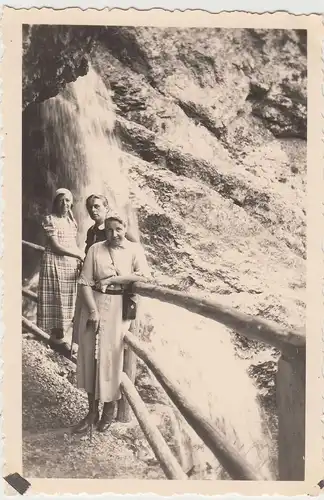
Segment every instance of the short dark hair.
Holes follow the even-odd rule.
[[[90,204],[93,200],[97,199],[101,200],[104,206],[107,207],[109,204],[107,199],[104,195],[96,194],[91,194],[86,200],[86,207],[89,212]]]

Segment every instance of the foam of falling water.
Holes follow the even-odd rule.
[[[41,111],[42,120],[45,125],[45,152],[50,159],[53,149],[60,150],[61,165],[55,166],[60,172],[60,178],[71,181],[76,196],[74,210],[79,225],[80,241],[84,241],[84,235],[91,222],[86,217],[85,200],[92,193],[104,194],[108,199],[111,209],[118,211],[127,217],[127,211],[129,195],[129,188],[127,174],[123,167],[122,154],[117,140],[113,132],[115,124],[115,108],[109,91],[98,74],[90,67],[89,71],[86,76],[78,78],[75,82],[68,84],[61,94],[43,103]],[[59,181],[56,175],[49,181],[55,190]]]
[[[214,321],[189,312],[176,306],[145,298],[143,302],[143,309],[151,316],[154,329],[150,347],[172,378],[176,380],[195,404],[199,406],[225,436],[229,443],[235,446],[251,465],[266,478],[271,477],[270,466],[271,450],[267,438],[263,433],[259,408],[256,398],[256,389],[247,373],[247,363],[235,357],[234,347],[227,329]]]
[[[113,132],[115,124],[115,109],[109,92],[102,80],[91,67],[87,75],[78,79],[71,86],[77,104],[80,133],[85,149],[85,155],[88,168],[91,173],[88,183],[84,188],[88,193],[104,191],[108,196],[110,203],[119,207],[125,206],[128,201],[129,193],[127,176],[122,170],[122,160],[120,147]]]
[[[245,362],[236,358],[228,331],[213,321],[205,319],[176,307],[147,299],[142,304],[151,317],[154,328],[152,347],[161,361],[201,408],[225,434],[229,442],[237,446],[255,468],[267,475],[270,451],[262,432],[260,412],[256,400],[256,389],[247,374]],[[42,119],[46,127],[44,153],[50,163],[55,150],[61,153],[54,158],[60,158],[60,165],[49,168],[48,181],[56,189],[58,183],[72,188],[76,196],[75,208],[82,240],[91,221],[86,217],[85,200],[92,192],[106,194],[113,208],[121,209],[128,205],[129,195],[127,172],[123,170],[122,153],[114,134],[115,111],[109,91],[95,71],[91,67],[87,75],[68,85],[60,95],[42,104]]]

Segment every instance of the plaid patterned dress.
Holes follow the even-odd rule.
[[[41,263],[38,291],[37,322],[38,327],[48,333],[54,328],[66,330],[70,325],[73,318],[77,290],[78,268],[78,259],[53,253],[48,243],[45,248]],[[48,236],[55,236],[59,245],[71,250],[76,248],[76,242],[77,228],[76,223],[69,218],[61,218],[54,215],[50,215],[44,218],[42,225],[45,231]]]

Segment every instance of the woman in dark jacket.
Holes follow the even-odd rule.
[[[86,207],[89,215],[94,222],[94,225],[90,227],[87,233],[85,253],[87,254],[88,250],[94,243],[104,241],[106,240],[104,225],[105,218],[109,215],[110,208],[106,197],[102,195],[96,194],[92,194],[87,198],[86,203]],[[126,235],[126,239],[132,242],[138,242],[139,240],[138,236],[134,232],[129,229],[130,226],[134,226],[134,221],[129,220],[130,218],[130,214],[128,214],[128,230]]]
[[[87,198],[86,202],[86,206],[89,216],[94,221],[94,225],[89,228],[87,232],[85,252],[87,254],[88,250],[94,243],[103,241],[105,240],[104,221],[106,217],[107,213],[109,209],[108,201],[105,196],[101,195],[92,194]]]

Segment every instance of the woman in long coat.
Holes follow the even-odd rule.
[[[109,204],[107,199],[104,195],[98,194],[91,194],[86,200],[86,206],[89,216],[95,223],[88,229],[86,239],[85,254],[87,254],[90,247],[97,242],[101,242],[106,240],[106,235],[104,227],[104,222],[110,210]],[[74,319],[73,322],[73,326],[71,346],[71,353],[76,352],[76,347],[79,342],[78,338],[80,329],[80,319],[82,319],[82,315],[81,310],[82,306],[80,294],[78,293],[76,302]],[[137,235],[129,229],[129,220],[128,223],[128,230],[125,236],[129,241],[138,242],[139,240]]]
[[[47,237],[47,241],[41,262],[38,289],[37,322],[38,327],[51,335],[51,342],[62,343],[66,331],[70,325],[73,317],[77,290],[78,273],[83,257],[81,252],[77,246],[76,238],[77,234],[77,225],[72,213],[73,196],[69,190],[62,188],[56,191],[53,202],[52,213],[44,218],[42,225]]]
[[[131,322],[122,318],[123,285],[140,280],[150,275],[146,259],[141,245],[129,241],[125,238],[126,230],[126,224],[119,215],[112,215],[105,220],[106,241],[96,243],[89,248],[79,281],[84,303],[82,312],[84,319],[79,323],[84,325],[79,331],[79,346],[77,362],[77,387],[85,389],[88,394],[89,410],[85,418],[74,428],[74,432],[87,432],[92,420],[98,424],[98,430],[102,432],[110,426],[114,412],[115,402],[121,398],[120,383],[123,364],[123,338],[129,327]],[[94,395],[94,365],[95,335],[97,331],[99,336],[98,342],[99,350],[97,366],[96,389]],[[99,401],[104,402],[102,415],[99,422]],[[95,407],[95,415],[92,414]]]

